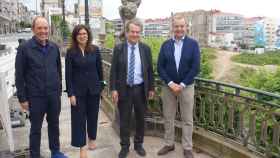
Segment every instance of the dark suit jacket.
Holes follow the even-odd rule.
[[[117,90],[119,94],[120,97],[126,97],[127,79],[127,75],[128,49],[127,42],[125,42],[118,45],[116,45],[113,51],[113,55],[110,76],[110,89],[113,90]],[[143,80],[144,82],[145,96],[148,97],[148,92],[155,89],[154,88],[153,82],[154,84],[153,71],[152,60],[151,51],[149,47],[146,44],[139,42],[139,51],[141,60],[142,68]]]
[[[61,77],[62,79],[61,71],[61,67],[60,52],[58,46],[54,43],[48,40],[46,47],[43,47],[34,37],[18,47],[16,58],[15,67],[15,82],[17,90],[17,96],[20,102],[28,101],[28,97],[39,96],[44,96],[52,94],[61,95]]]
[[[85,54],[83,57],[81,50],[77,48],[72,48],[68,50],[67,49],[67,54],[65,60],[65,66],[66,90],[69,96],[82,96],[86,95],[87,91],[89,90],[92,95],[99,94],[102,90],[103,86],[101,82],[103,81],[103,74],[101,57],[99,49],[95,46],[96,47],[95,51],[91,52],[85,52]]]
[[[180,60],[178,72],[177,72],[174,54],[175,49],[174,44],[175,41],[172,39],[170,39],[164,42],[161,47],[158,59],[158,66],[157,68],[159,75],[163,81],[167,84],[171,81],[176,82],[174,83],[180,84],[182,81],[185,85],[189,85],[193,83],[194,81],[195,76],[199,73],[200,65],[200,51],[198,43],[194,40],[186,36],[185,37],[183,43],[181,58]]]

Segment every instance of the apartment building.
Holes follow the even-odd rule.
[[[212,32],[214,26],[213,25],[213,13],[215,13],[211,10],[209,11],[201,10],[194,10],[196,11],[180,12],[174,14],[175,16],[178,15],[184,16],[187,24],[187,34],[198,41],[201,46],[207,46],[210,44],[208,43],[209,37],[209,33]]]
[[[170,35],[170,31],[171,19],[169,18],[159,18],[157,19],[148,19],[144,20],[143,36],[144,35],[146,37],[168,37]]]
[[[241,43],[243,39],[244,29],[244,16],[239,14],[222,12],[220,11],[215,11],[217,12],[213,12],[213,18],[211,32],[222,33],[233,33],[234,35],[234,39],[236,43]]]

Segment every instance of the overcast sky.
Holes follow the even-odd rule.
[[[217,9],[226,12],[239,13],[247,17],[256,16],[265,16],[280,19],[280,9],[279,0],[143,0],[139,8],[137,15],[140,18],[157,18],[170,16],[172,11],[173,12],[186,11],[190,11],[198,9],[206,9],[204,10]],[[103,0],[103,14],[106,18],[110,19],[119,18],[118,8],[121,4],[121,0]],[[25,2],[29,6],[35,10],[35,0],[20,0]],[[65,0],[67,8],[73,8],[73,4],[78,0]],[[37,0],[38,2],[38,7],[41,0]]]

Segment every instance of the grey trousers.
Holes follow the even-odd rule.
[[[183,149],[188,150],[192,150],[192,143],[193,121],[193,116],[194,94],[194,84],[190,85],[189,85],[184,88],[180,95],[176,96],[173,94],[169,87],[165,86],[162,87],[162,94],[163,108],[163,112],[165,123],[164,125],[165,129],[165,143],[170,146],[174,144],[174,131],[175,133],[174,125],[174,121],[175,119],[178,102],[179,102],[182,121],[182,143]]]

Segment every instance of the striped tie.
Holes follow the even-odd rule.
[[[133,44],[131,47],[130,59],[129,63],[128,78],[128,85],[133,86],[134,81],[134,77],[135,61],[135,55],[134,53],[135,47]]]

